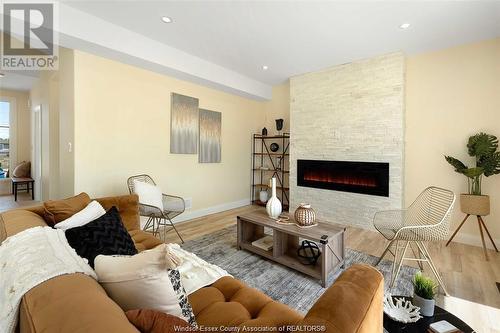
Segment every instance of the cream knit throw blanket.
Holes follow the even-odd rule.
[[[76,273],[83,273],[97,279],[95,273],[88,264],[86,260],[77,255],[74,249],[70,247],[62,230],[53,229],[49,227],[35,227],[21,232],[6,239],[0,246],[0,333],[13,333],[17,323],[20,302],[24,294],[37,285],[52,278],[60,275]]]

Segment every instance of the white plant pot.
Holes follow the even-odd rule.
[[[266,203],[268,199],[268,192],[264,190],[263,190],[259,192],[259,199],[262,203]]]
[[[420,313],[424,316],[430,317],[434,315],[435,301],[434,299],[428,300],[430,299],[425,299],[417,295],[413,295],[413,303],[414,305],[419,307],[420,309]]]
[[[282,212],[282,206],[280,200],[277,198],[276,193],[276,178],[273,177],[271,180],[272,195],[271,196],[267,202],[266,206],[266,210],[269,216],[274,219],[277,219]]]

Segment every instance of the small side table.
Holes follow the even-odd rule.
[[[30,178],[17,178],[13,177],[11,178],[12,184],[12,194],[14,194],[15,201],[17,201],[17,194],[19,190],[19,185],[23,186],[24,185],[26,186],[26,190],[29,194],[30,190],[30,186],[31,188],[31,192],[32,200],[34,200],[34,179]]]
[[[448,322],[456,327],[460,330],[465,333],[474,333],[475,331],[465,323],[457,317],[443,309],[437,306],[435,306],[434,316],[430,317],[424,317],[420,319],[414,323],[403,323],[394,321],[390,318],[384,313],[383,326],[385,331],[391,333],[429,333],[429,324],[443,320]],[[407,300],[411,301],[411,297],[403,297],[406,301]],[[397,298],[401,298],[402,296],[393,296],[392,295],[393,299]]]

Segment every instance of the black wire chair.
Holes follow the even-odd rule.
[[[160,238],[160,228],[162,228],[163,241],[166,241],[166,234],[172,230],[176,232],[182,243],[184,243],[183,239],[172,221],[172,219],[181,214],[185,211],[185,203],[183,198],[176,196],[166,194],[162,194],[163,210],[157,207],[141,203],[139,203],[139,213],[140,215],[148,218],[143,230],[152,233]],[[129,177],[127,183],[130,194],[134,193],[134,181],[140,181],[157,186],[154,180],[148,175],[142,174]],[[171,228],[167,230],[168,226]]]

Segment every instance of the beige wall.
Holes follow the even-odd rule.
[[[268,135],[277,134],[275,119],[284,119],[284,123],[283,132],[290,132],[290,87],[288,79],[286,82],[280,85],[273,87],[272,92],[272,99],[264,103],[265,125],[268,131]]]
[[[75,192],[85,191],[94,196],[102,196],[128,193],[126,182],[128,176],[143,173],[150,174],[164,191],[192,199],[193,211],[236,202],[248,201],[250,194],[251,134],[260,131],[264,121],[263,103],[222,92],[81,52],[74,51],[75,126],[74,143]],[[178,155],[169,153],[170,109],[170,95],[172,91],[198,98],[201,108],[222,112],[222,163],[199,164],[197,155]]]
[[[472,160],[467,154],[465,145],[469,136],[481,131],[500,136],[500,37],[498,39],[407,57],[406,116],[406,150],[405,195],[407,205],[427,186],[434,185],[450,188],[458,194],[466,191],[466,179],[453,171],[452,167],[444,160],[443,154],[451,155],[472,164]],[[489,178],[483,178],[483,192],[491,196],[491,215],[484,219],[494,238],[500,239],[500,174]],[[479,234],[477,222],[471,217],[457,237],[462,241],[479,245]],[[463,217],[457,206],[453,215],[453,229],[457,226]]]
[[[59,50],[59,116],[59,167],[59,191],[58,196],[61,198],[72,196],[74,193],[74,156],[72,147],[74,142],[74,51],[69,49],[61,48]]]

